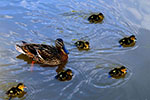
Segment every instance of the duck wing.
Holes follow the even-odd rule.
[[[41,58],[45,60],[52,60],[57,58],[58,60],[60,57],[59,52],[57,48],[56,47],[43,44],[42,45],[41,43],[40,48],[36,48],[37,55]]]

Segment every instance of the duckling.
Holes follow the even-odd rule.
[[[91,23],[99,23],[103,21],[104,17],[105,16],[101,13],[97,14],[94,14],[90,16],[89,15],[88,21]]]
[[[16,97],[20,95],[24,92],[24,88],[26,88],[24,84],[23,83],[19,83],[18,85],[13,87],[9,89],[6,93],[10,98],[12,97]],[[9,98],[9,100],[10,100],[10,99]]]
[[[75,44],[79,50],[89,50],[90,49],[89,42],[88,41],[80,40],[76,42],[75,43]]]
[[[120,46],[125,47],[133,47],[135,45],[136,41],[135,35],[132,35],[128,37],[124,37],[123,39],[119,40]]]
[[[68,81],[72,79],[73,73],[70,69],[66,69],[68,70],[64,70],[58,73],[55,77],[57,79],[61,81]]]
[[[120,67],[112,69],[109,73],[110,77],[118,79],[117,78],[125,77],[125,76],[127,72],[127,68],[123,66],[120,66]]]

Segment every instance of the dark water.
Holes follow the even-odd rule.
[[[0,49],[0,100],[9,100],[5,94],[6,90],[10,87],[17,84],[19,82],[23,82],[28,87],[26,95],[20,99],[17,98],[13,100],[86,100],[150,100],[149,91],[150,93],[149,83],[150,85],[149,70],[150,70],[149,63],[150,55],[149,57],[150,45],[150,19],[150,4],[148,0],[141,1],[139,0],[127,0],[125,1],[109,0],[42,0],[1,0],[0,3]],[[68,62],[65,67],[72,69],[74,73],[74,76],[72,80],[67,82],[61,82],[55,79],[56,71],[57,67],[42,67],[35,63],[32,73],[30,70],[30,64],[23,60],[15,58],[20,54],[14,49],[14,44],[22,40],[29,42],[39,43],[54,44],[55,39],[59,37],[63,38],[66,46],[70,53]],[[108,78],[108,73],[111,69],[124,64],[128,69],[128,73],[124,79],[114,79]],[[137,38],[137,43],[135,47],[131,48],[122,48],[118,47],[118,40],[133,33]],[[73,45],[76,39],[80,39],[89,40],[91,48],[89,51],[78,51]],[[102,24],[90,24],[87,20],[88,16],[94,13],[98,13],[100,12],[104,13],[105,18]]]

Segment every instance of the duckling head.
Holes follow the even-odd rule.
[[[90,48],[89,43],[87,40],[85,43],[85,49],[89,49]]]
[[[24,84],[23,83],[19,83],[17,86],[17,88],[23,91],[24,91],[24,88],[26,88]]]
[[[66,49],[63,41],[61,38],[59,38],[55,40],[55,44],[58,49],[59,47],[64,54],[69,54],[68,50]]]
[[[136,41],[135,35],[131,35],[130,38],[131,40]]]
[[[100,19],[104,19],[104,15],[101,13],[98,14],[98,15]]]
[[[127,68],[123,66],[120,67],[121,71],[121,72],[126,73],[127,73]]]
[[[72,70],[68,69],[66,71],[67,75],[72,76],[73,76],[73,74]]]

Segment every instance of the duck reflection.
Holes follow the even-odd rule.
[[[57,67],[56,72],[58,73],[62,71],[65,67],[65,66],[67,63],[67,61],[63,62],[62,64],[58,65],[51,65],[41,64],[37,62],[34,62],[36,64],[40,64],[41,67]],[[33,64],[33,60],[26,55],[25,54],[21,54],[19,55],[15,58],[20,59],[25,61],[29,64],[31,64],[31,71],[33,70],[33,66],[32,63]]]

